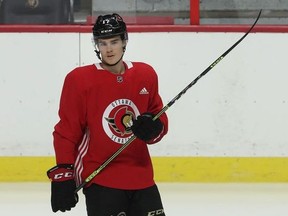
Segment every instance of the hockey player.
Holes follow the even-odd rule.
[[[156,120],[152,120],[153,116],[161,110],[163,106],[161,97],[158,92],[158,80],[157,75],[152,67],[145,63],[124,61],[122,60],[128,41],[128,36],[125,22],[117,13],[97,17],[93,30],[96,54],[102,62],[77,68],[73,70],[66,76],[62,91],[59,110],[60,121],[56,124],[53,134],[56,159],[56,166],[47,171],[48,176],[51,180],[51,203],[53,212],[70,210],[78,201],[78,195],[74,192],[77,186],[124,144],[134,134],[137,138],[113,160],[109,164],[100,174],[95,176],[83,189],[85,196],[88,216],[149,216],[156,215],[161,216],[165,215],[159,192],[153,178],[153,169],[147,145],[159,142],[168,131],[168,120],[165,113]]]

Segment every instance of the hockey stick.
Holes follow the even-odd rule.
[[[232,50],[249,34],[256,24],[260,17],[262,11],[261,9],[254,23],[253,24],[245,34],[235,43],[226,51],[210,65],[196,78],[189,84],[178,94],[165,106],[157,113],[153,119],[154,120],[158,119],[161,115],[165,112],[181,97],[186,93],[186,91],[196,84],[199,79],[200,79],[206,74],[214,67]],[[137,138],[134,134],[127,142],[123,145],[109,158],[97,169],[90,174],[84,181],[84,182],[77,187],[75,191],[75,193],[76,193],[95,177],[97,175],[113,160],[126,148]]]

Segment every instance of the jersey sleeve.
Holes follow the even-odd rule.
[[[151,83],[152,87],[151,88],[152,90],[150,96],[148,111],[156,115],[163,107],[163,104],[161,96],[159,94],[158,76],[157,75],[153,68],[152,70],[153,74]],[[165,112],[159,118],[163,125],[163,129],[159,136],[148,142],[146,143],[150,144],[153,144],[158,142],[167,134],[168,130],[168,118]]]
[[[59,122],[55,125],[53,135],[54,140],[53,141],[57,164],[74,164],[77,153],[77,148],[83,137],[85,132],[86,124],[85,114],[86,106],[85,97],[82,91],[80,86],[81,80],[75,76],[75,71],[73,71],[66,76],[63,86],[60,100],[59,113]]]

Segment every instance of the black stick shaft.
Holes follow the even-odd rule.
[[[249,34],[256,24],[260,17],[262,11],[261,9],[254,23],[253,24],[245,34],[235,43],[219,57],[211,64],[197,77],[190,83],[165,106],[157,113],[153,119],[154,120],[158,119],[161,115],[167,111],[175,102],[185,94],[187,90],[197,83],[199,79],[200,79],[205,75],[213,68],[229,53]],[[76,188],[75,193],[76,193],[95,177],[97,175],[113,160],[128,146],[137,138],[134,134],[130,139],[109,158],[98,168],[93,172],[84,180],[82,184],[81,184]]]

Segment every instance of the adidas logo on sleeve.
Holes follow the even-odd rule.
[[[141,95],[145,94],[149,94],[149,93],[145,87],[141,89],[139,93],[139,94],[143,94]]]

